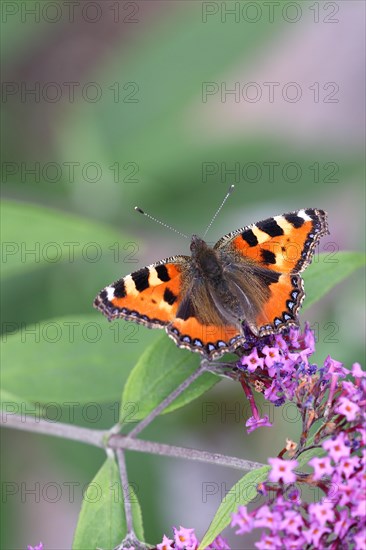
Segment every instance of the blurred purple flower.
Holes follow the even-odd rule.
[[[183,550],[195,550],[198,544],[198,541],[193,529],[187,529],[181,526],[179,530],[174,527],[173,529],[174,533],[175,548]]]
[[[157,545],[157,550],[172,550],[176,547],[171,545],[173,542],[173,540],[168,538],[165,534],[161,543]]]
[[[269,458],[268,461],[272,468],[269,475],[269,480],[273,482],[281,481],[284,483],[294,483],[296,480],[296,476],[292,470],[297,467],[298,464],[296,460],[284,460],[280,458]]]
[[[263,426],[272,427],[272,423],[269,421],[269,417],[266,415],[260,419],[259,416],[256,419],[254,416],[250,417],[246,422],[247,432],[248,434],[255,430],[256,429]]]
[[[232,516],[231,527],[239,527],[235,534],[243,534],[258,528],[262,530],[259,541],[254,545],[259,549],[270,549],[324,548],[335,550],[342,548],[365,549],[366,511],[366,474],[365,470],[366,452],[365,408],[366,404],[366,378],[358,363],[353,365],[352,372],[354,380],[340,381],[345,372],[342,364],[328,356],[322,368],[314,375],[304,373],[297,381],[297,387],[294,392],[298,407],[303,413],[303,430],[299,445],[283,449],[278,457],[268,459],[271,469],[267,481],[260,484],[257,492],[268,497],[268,501],[250,512],[242,505]],[[310,448],[317,447],[320,455],[308,461],[314,472],[307,475],[293,470],[299,466],[296,460],[283,460],[286,451],[295,459],[307,450],[307,444]],[[301,496],[293,484],[297,481],[310,484],[313,488],[318,487],[325,496],[318,502],[309,503],[301,501]],[[323,420],[313,435],[311,442],[307,442],[309,430],[319,419]],[[300,344],[306,340],[300,337],[295,340]]]
[[[193,528],[189,529],[180,526],[180,530],[173,526],[174,539],[169,539],[165,534],[162,541],[162,542],[156,546],[156,550],[172,550],[176,549],[183,550],[197,550],[200,544],[195,534],[195,530]],[[205,548],[205,550],[231,550],[229,546],[223,537],[220,535],[214,539],[210,545]]]

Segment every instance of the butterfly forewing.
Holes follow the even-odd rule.
[[[162,328],[167,325],[175,318],[182,296],[182,276],[189,257],[175,256],[148,266],[122,278],[102,290],[95,299],[94,306],[98,309],[110,320],[117,318],[123,318],[136,321],[151,328]]]
[[[281,273],[297,273],[303,271],[310,262],[316,245],[320,237],[328,233],[326,214],[323,210],[311,209],[305,209],[273,217],[237,230],[225,236],[216,243],[215,248],[233,251],[239,262],[243,257],[253,260],[256,264]]]

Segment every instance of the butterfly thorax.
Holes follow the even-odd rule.
[[[193,234],[190,247],[192,254],[192,262],[195,270],[204,278],[208,279],[213,283],[222,281],[223,271],[222,264],[217,252],[202,239]]]

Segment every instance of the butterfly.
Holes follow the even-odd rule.
[[[224,236],[212,247],[196,235],[192,235],[190,247],[191,256],[177,255],[157,262],[132,273],[107,286],[97,296],[93,304],[110,320],[121,318],[153,328],[164,329],[180,348],[185,348],[199,353],[207,359],[215,359],[227,352],[233,352],[246,341],[247,328],[258,337],[279,333],[288,327],[298,325],[297,314],[305,297],[303,281],[300,274],[311,262],[315,248],[321,236],[328,234],[327,214],[323,210],[308,208],[273,217],[234,231]]]

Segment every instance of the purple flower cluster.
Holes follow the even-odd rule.
[[[262,426],[271,426],[268,416],[260,417],[253,396],[253,391],[262,393],[266,399],[276,406],[281,406],[287,401],[295,400],[302,380],[311,380],[315,374],[331,375],[331,368],[335,373],[345,375],[348,371],[342,368],[341,363],[335,361],[328,356],[323,367],[319,368],[309,360],[315,349],[315,341],[314,334],[307,323],[303,333],[297,328],[292,328],[281,334],[268,336],[263,338],[248,337],[247,348],[237,365],[239,372],[239,378],[252,409],[253,416],[248,419],[246,426],[249,433]]]
[[[295,444],[288,453],[293,460],[283,460],[284,449],[279,458],[268,459],[271,466],[268,481],[260,485],[260,492],[268,497],[266,504],[249,512],[246,506],[241,506],[233,516],[231,525],[238,528],[236,534],[244,534],[258,528],[262,530],[260,540],[254,545],[259,549],[309,549],[314,548],[335,550],[343,548],[360,550],[366,548],[366,449],[365,409],[366,405],[366,374],[357,362],[352,369],[353,380],[339,380],[339,376],[344,373],[342,365],[328,357],[322,369],[316,369],[317,375],[309,378],[307,358],[304,362],[305,377],[298,380],[298,387],[293,391],[304,411],[311,400],[311,414],[306,415],[299,450],[295,451]],[[318,502],[310,503],[303,502],[296,482],[318,488],[325,496]],[[310,449],[318,454],[308,461],[313,470],[309,475],[295,471],[299,464],[297,460],[301,453]],[[307,444],[307,439],[310,426],[320,417],[324,421]]]
[[[43,550],[43,545],[41,541],[39,544],[40,545],[37,545],[33,547],[29,545],[27,546],[27,550]]]
[[[171,550],[175,549],[186,550],[197,550],[200,544],[195,534],[194,529],[187,529],[181,526],[180,529],[173,527],[173,538],[171,539],[164,535],[162,542],[156,546],[156,550]],[[230,550],[230,548],[224,539],[220,535],[204,550]]]

